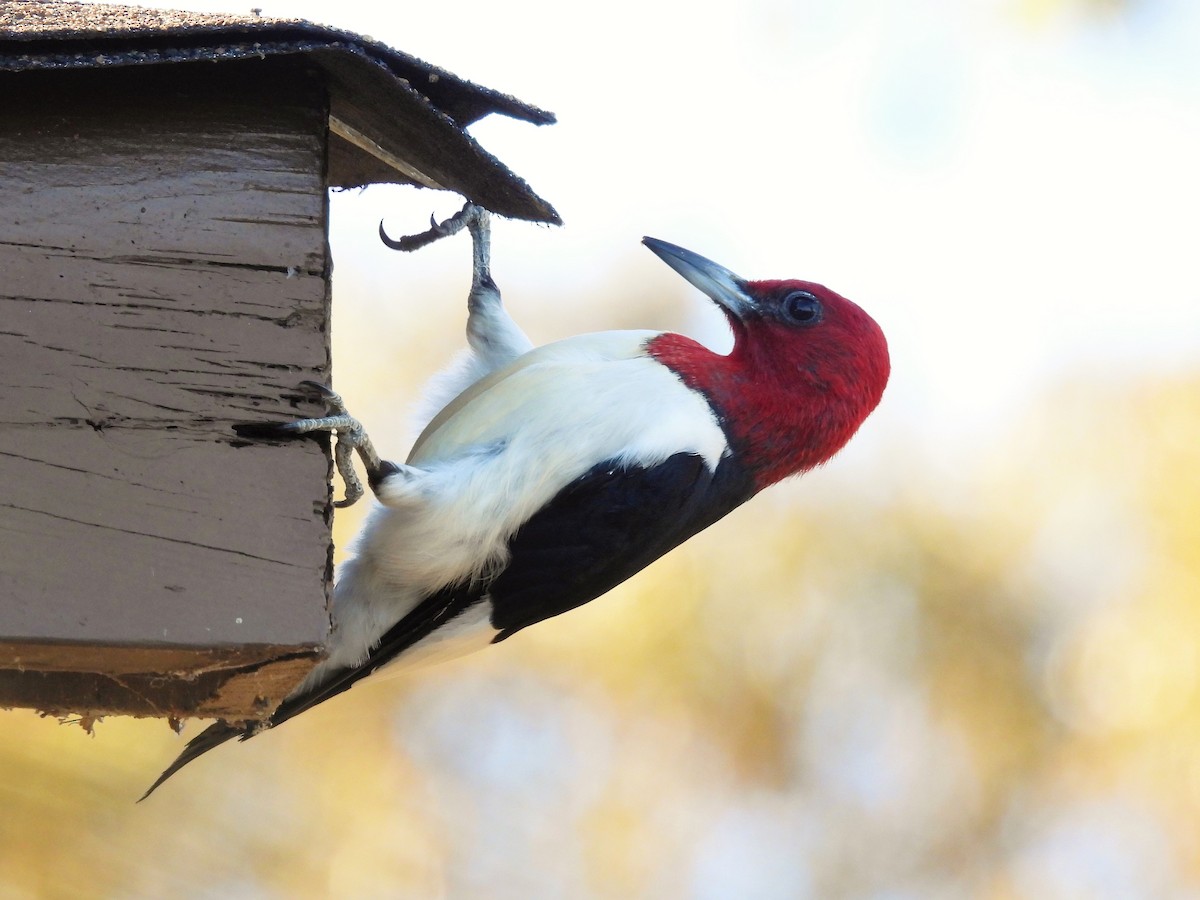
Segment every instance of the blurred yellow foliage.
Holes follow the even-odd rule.
[[[102,720],[94,734],[20,711],[0,715],[0,896],[145,896],[246,893],[274,896],[742,896],[856,896],[906,884],[915,896],[1045,897],[1153,896],[1200,887],[1200,669],[1196,635],[1200,633],[1200,378],[1129,385],[1083,378],[1055,392],[947,497],[936,473],[907,464],[891,484],[853,485],[854,471],[836,466],[770,492],[599,602],[520,635],[491,652],[355,691],[279,730],[206,757],[141,806],[132,802],[181,744],[163,722]],[[1093,848],[1112,845],[1116,857],[1097,863]]]
[[[1056,17],[1071,16],[1085,18],[1115,17],[1137,5],[1135,0],[1014,0],[1014,5],[1022,20],[1035,24],[1041,24]]]

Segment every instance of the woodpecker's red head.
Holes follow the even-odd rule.
[[[877,323],[857,305],[821,285],[798,280],[746,281],[721,266],[683,248],[646,237],[643,242],[665,262],[713,300],[725,312],[734,334],[734,347],[728,356],[717,355],[690,339],[673,333],[656,336],[648,349],[656,359],[678,373],[688,386],[703,393],[716,409],[736,453],[749,468],[760,488],[825,462],[847,442],[880,400],[891,370],[886,340]]]

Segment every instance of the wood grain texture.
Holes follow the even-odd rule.
[[[302,378],[329,381],[329,262],[326,234],[325,93],[321,78],[303,64],[275,61],[183,65],[97,72],[37,72],[0,75],[0,94],[7,98],[0,128],[0,665],[0,705],[30,700],[30,647],[65,648],[39,664],[43,695],[56,695],[46,678],[77,691],[71,670],[125,679],[152,663],[146,649],[172,649],[170,680],[192,681],[194,691],[163,687],[161,704],[143,690],[95,689],[107,709],[173,715],[208,708],[222,694],[256,710],[230,678],[257,672],[251,694],[277,695],[311,664],[328,629],[330,518],[327,453],[316,441],[247,445],[230,430],[235,421],[319,413],[294,387]]]

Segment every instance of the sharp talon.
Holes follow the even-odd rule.
[[[378,229],[379,237],[384,244],[391,249],[409,252],[419,249],[445,236],[445,233],[434,228],[422,233],[414,235],[405,235],[395,240],[388,236],[381,221]]]
[[[303,380],[297,385],[297,389],[306,390],[317,395],[322,399],[328,402],[340,403],[341,399],[339,395],[328,386],[318,382],[310,380]]]
[[[417,242],[421,236],[403,236],[398,239],[391,238],[385,231],[383,222],[381,219],[378,230],[378,234],[382,242],[391,249],[403,251],[407,252],[419,248],[429,241]]]

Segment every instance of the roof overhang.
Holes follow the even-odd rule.
[[[329,87],[330,186],[354,187],[372,183],[407,183],[457,192],[502,216],[557,224],[560,220],[554,208],[472,138],[465,127],[494,112],[537,125],[554,123],[553,114],[472,82],[364,36],[300,20],[159,10],[123,5],[14,0],[0,3],[0,71],[79,69],[306,56],[326,73]]]

